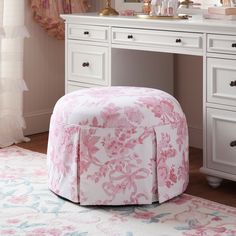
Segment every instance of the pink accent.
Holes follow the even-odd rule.
[[[119,15],[124,16],[134,16],[135,12],[134,10],[122,10],[124,11],[120,11],[119,14]]]
[[[55,106],[51,119],[48,148],[49,188],[57,194],[74,202],[78,202],[82,205],[112,205],[135,204],[149,204],[157,200],[161,203],[174,197],[185,191],[188,183],[188,136],[186,120],[179,104],[171,95],[159,90],[148,88],[122,87],[102,88],[85,89],[68,94],[60,99]]]
[[[44,28],[44,30],[48,32],[48,34],[59,39],[64,39],[64,23],[62,19],[60,18],[60,14],[66,14],[77,13],[86,12],[89,8],[90,6],[88,0],[75,0],[77,1],[65,0],[54,1],[46,0],[31,0],[31,7],[33,11],[33,15],[35,20]]]

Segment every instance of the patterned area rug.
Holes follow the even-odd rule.
[[[82,207],[64,200],[58,197],[48,190],[47,186],[46,155],[30,151],[13,146],[5,149],[0,149],[0,235],[29,236],[101,236],[177,236],[181,235],[188,236],[236,236],[236,209],[210,201],[189,195],[185,194],[168,202],[161,205],[157,204],[138,206],[112,207]]]

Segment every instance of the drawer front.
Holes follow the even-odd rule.
[[[223,110],[212,109],[208,109],[207,112],[207,159],[208,157],[207,164],[208,168],[209,168],[236,175],[236,112],[227,111]]]
[[[207,101],[210,102],[227,105],[236,106],[236,60],[221,59],[213,58],[208,58],[207,61]]]
[[[210,52],[223,53],[232,54],[236,54],[236,36],[224,35],[222,35],[208,34],[207,39],[207,51]]]
[[[117,43],[139,45],[148,46],[146,45],[165,46],[179,48],[181,48],[202,49],[202,35],[200,34],[194,33],[172,32],[152,30],[139,30],[119,28],[113,28],[112,31],[112,41],[113,43]]]
[[[100,85],[104,85],[104,86],[108,85],[108,47],[99,46],[85,45],[76,42],[70,41],[68,44],[68,60],[67,64],[68,80],[70,81],[86,83]]]
[[[89,41],[94,41],[107,42],[108,40],[108,27],[97,26],[81,25],[69,24],[68,27],[68,39],[77,39]]]

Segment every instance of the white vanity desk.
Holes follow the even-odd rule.
[[[196,55],[203,57],[203,122],[204,136],[203,134],[204,163],[201,171],[208,175],[208,181],[211,186],[216,187],[220,185],[222,179],[228,179],[236,181],[236,21],[205,20],[195,16],[191,19],[187,20],[156,20],[140,19],[136,17],[122,17],[118,16],[108,17],[101,17],[94,13],[70,15],[61,16],[66,20],[66,93],[85,87],[119,85],[141,85],[137,73],[132,76],[132,72],[141,67],[143,64],[133,64],[131,68],[131,72],[127,72],[127,78],[120,77],[116,74],[122,73],[122,65],[117,72],[116,63],[123,64],[124,68],[127,63],[131,63],[128,57],[120,55],[119,51],[129,51],[130,55],[130,49],[145,51],[169,53]],[[166,72],[161,72],[160,79],[153,69],[148,70],[146,78],[142,76],[143,86],[153,86],[153,82],[157,81],[157,87],[172,92],[173,80],[171,68]],[[118,61],[115,57],[120,57]]]

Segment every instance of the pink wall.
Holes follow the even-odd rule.
[[[203,110],[202,106],[203,100],[202,102],[203,87],[202,89],[203,81],[203,71],[202,67],[203,65],[203,61],[202,57],[195,56],[181,55],[174,55],[174,92],[175,96],[181,104],[182,108],[186,115],[189,127],[190,141],[191,146],[202,148],[202,126],[203,128],[202,115],[203,117],[202,110]]]
[[[28,1],[26,0],[26,25],[30,32],[31,37],[25,41],[25,48],[24,77],[30,91],[24,93],[24,114],[27,124],[26,134],[30,134],[43,132],[48,130],[49,119],[55,102],[64,94],[64,41],[59,41],[48,36],[32,19],[31,12],[28,5]],[[174,58],[175,95],[180,102],[187,117],[190,135],[190,145],[197,147],[202,147],[202,58],[182,55],[175,55]],[[101,9],[103,5],[102,1],[96,0],[92,0],[96,9]]]
[[[48,36],[41,28],[38,24],[33,21],[31,11],[28,4],[29,1],[25,1],[25,23],[31,37],[25,40],[24,61],[24,79],[29,89],[30,90],[24,93],[24,115],[27,125],[26,134],[39,133],[47,130],[50,116],[51,116],[52,109],[55,103],[64,93],[64,41],[59,41]]]
[[[25,40],[24,61],[24,78],[29,89],[29,91],[24,93],[24,116],[26,120],[27,127],[24,133],[27,135],[37,133],[44,132],[48,130],[50,116],[53,108],[57,100],[64,95],[65,79],[65,74],[64,57],[65,59],[64,41],[60,41],[48,36],[45,32],[33,19],[31,10],[29,6],[29,0],[25,0],[25,23],[30,33],[30,38]],[[90,0],[93,4],[93,11],[97,7],[96,0]]]

